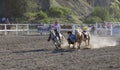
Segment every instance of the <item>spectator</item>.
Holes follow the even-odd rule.
[[[4,17],[2,17],[2,23],[5,23],[6,22],[6,18]]]

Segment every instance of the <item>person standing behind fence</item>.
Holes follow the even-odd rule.
[[[6,18],[5,17],[1,17],[3,18],[1,19],[3,24],[6,23]]]

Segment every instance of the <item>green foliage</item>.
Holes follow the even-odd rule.
[[[69,18],[66,19],[71,23],[81,23],[80,19],[79,21],[79,16],[74,15],[70,15]]]
[[[54,6],[61,7],[61,5],[55,0],[50,0],[51,6],[53,7]]]
[[[120,6],[120,2],[117,0],[113,0],[111,3],[109,10],[111,15],[112,15],[114,19],[115,18],[119,19],[120,17],[120,13],[117,11],[120,11],[119,4]]]
[[[37,0],[25,0],[26,2],[26,6],[27,12],[36,12],[38,8],[39,8],[37,4]],[[24,0],[22,0],[22,1],[23,1]]]
[[[37,5],[36,2],[38,0],[2,0],[2,2],[4,6],[3,5],[4,10],[0,10],[4,13],[4,16],[8,17],[12,17],[10,16],[17,18],[23,17],[24,13],[34,11]]]
[[[120,22],[120,19],[119,18],[115,18],[112,16],[110,16],[108,20],[110,22]]]
[[[49,15],[52,17],[59,17],[63,16],[63,11],[59,9],[61,8],[56,7],[51,7],[49,10]]]
[[[54,20],[58,19],[63,22],[76,23],[82,23],[81,20],[82,20],[86,23],[91,23],[100,22],[104,20],[107,21],[120,21],[120,12],[119,14],[120,8],[120,0],[109,0],[110,6],[106,8],[101,8],[100,6],[95,8],[94,5],[94,0],[78,0],[76,1],[72,0],[68,1],[62,0],[1,0],[1,4],[0,6],[1,10],[0,13],[0,17],[6,16],[4,17],[10,17],[14,18],[18,21],[22,21],[26,20],[27,21],[42,22],[50,23],[52,21],[56,21]],[[90,15],[90,18],[88,18],[84,20],[85,17],[87,16]],[[89,13],[93,12],[92,14]],[[4,7],[3,9],[1,8]],[[47,10],[42,10],[45,9]],[[72,10],[72,15],[71,13]],[[94,11],[93,10],[94,7]],[[3,10],[5,11],[2,11]]]
[[[7,6],[6,7],[8,12],[6,13],[10,15],[8,16],[20,17],[24,14],[23,13],[27,11],[27,7],[26,2],[25,0],[21,1],[22,0],[11,0],[13,1],[9,0],[5,0],[5,2]],[[23,6],[23,4],[24,4],[24,5]]]
[[[38,12],[36,16],[38,20],[39,19],[43,19],[48,18],[47,14],[45,12],[41,11],[39,12]]]
[[[55,7],[51,7],[49,10],[49,16],[54,17],[62,17],[69,14],[70,10],[67,8]]]
[[[108,20],[109,15],[109,11],[107,9],[98,7],[96,8],[95,9],[93,13],[93,16],[99,17],[101,20]]]
[[[60,8],[63,12],[64,17],[65,16],[69,15],[71,10],[69,8],[63,7],[65,8]]]
[[[28,12],[26,13],[24,13],[24,16],[29,20],[27,21],[35,20],[36,13]]]
[[[88,18],[83,22],[85,23],[92,24],[97,22],[101,22],[102,21],[101,18],[95,16],[95,17]]]
[[[45,18],[43,19],[38,21],[38,23],[43,23],[47,24],[50,23],[51,19],[49,18]]]

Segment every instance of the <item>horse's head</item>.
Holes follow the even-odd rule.
[[[66,40],[65,36],[63,34],[59,33],[61,41],[62,40]]]
[[[55,36],[56,37],[55,31],[52,29],[50,31],[50,37],[52,40]]]
[[[76,29],[75,30],[75,34],[83,35],[82,34],[82,29],[78,28]]]
[[[62,35],[60,33],[56,32],[54,31],[56,30],[51,29],[50,32],[50,40],[51,38],[54,44],[55,44],[56,48],[60,48],[61,47],[61,43]]]

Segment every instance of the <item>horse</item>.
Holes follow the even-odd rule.
[[[84,34],[82,29],[78,28],[80,29],[76,29],[75,32],[75,34],[77,38],[77,41],[76,41],[78,45],[78,48],[79,50],[82,43],[82,42],[86,42],[85,43],[86,46],[90,46],[90,33],[88,31],[85,38],[85,34]],[[85,48],[89,48],[91,47],[87,47]]]
[[[66,38],[60,33],[59,32],[60,40],[59,38],[56,34],[53,28],[52,30],[51,28],[50,32],[49,39],[52,40],[57,50],[58,49],[62,49],[61,46],[62,42],[60,41]]]

